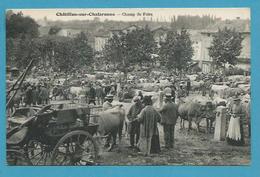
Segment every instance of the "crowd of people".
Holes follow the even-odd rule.
[[[151,96],[143,96],[142,91],[138,91],[132,99],[133,103],[130,108],[126,116],[127,128],[130,140],[130,148],[136,149],[146,155],[160,152],[160,141],[157,123],[160,123],[163,127],[165,146],[166,149],[170,149],[174,147],[174,135],[176,122],[179,116],[178,111],[178,100],[183,98],[189,96],[192,86],[191,81],[188,77],[182,80],[174,79],[169,85],[162,87],[158,90],[160,100],[164,100],[164,104],[159,105],[159,110],[153,106],[153,102]],[[99,82],[93,82],[85,83],[81,86],[85,88],[85,95],[84,102],[88,104],[99,105],[103,105],[103,112],[114,107],[112,104],[114,97],[119,97],[119,102],[123,92],[127,91],[128,87],[122,86],[118,83],[113,81],[106,84],[102,84]],[[26,83],[21,89],[21,105],[26,106],[49,104],[51,99],[56,97],[58,95],[66,95],[68,94],[62,86],[53,86],[47,83],[35,84]],[[230,110],[232,115],[230,121],[227,134],[227,140],[229,144],[236,145],[243,145],[244,143],[242,122],[240,117],[243,113],[238,97],[236,97]],[[219,82],[224,82],[226,78],[217,75],[207,76],[200,75],[197,79],[205,81],[201,87],[202,95],[205,96],[208,91],[209,96],[212,96],[208,89],[212,83]]]
[[[159,133],[157,123],[161,123],[163,125],[165,145],[165,148],[169,149],[174,147],[174,132],[175,126],[178,116],[178,109],[176,104],[172,101],[172,97],[171,93],[165,94],[165,103],[160,110],[156,110],[153,106],[153,102],[152,101],[151,96],[143,96],[145,97],[135,96],[133,99],[133,103],[130,108],[126,116],[127,130],[129,134],[130,144],[129,148],[136,149],[142,153],[146,156],[150,155],[150,153],[159,153],[161,148],[160,143]],[[103,110],[105,111],[109,109],[113,108],[113,95],[106,95],[106,100],[103,105]]]

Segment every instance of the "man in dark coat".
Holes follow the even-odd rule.
[[[38,100],[39,93],[37,89],[36,90],[36,86],[33,86],[32,91],[32,101],[33,105],[36,105]]]
[[[189,94],[191,87],[191,83],[190,79],[187,79],[187,87],[186,85],[187,96],[189,96]]]
[[[176,104],[172,102],[171,97],[172,96],[169,92],[167,95],[166,93],[165,103],[159,112],[161,113],[161,124],[163,125],[164,135],[165,144],[165,148],[173,148],[174,144],[174,134],[176,122],[178,118],[178,108]]]
[[[49,102],[49,91],[45,83],[41,88],[39,95],[40,98],[41,96],[42,104],[48,104]]]
[[[99,82],[96,88],[96,94],[98,105],[103,105],[104,101],[104,92],[102,87],[100,83]]]
[[[94,103],[92,104],[96,105],[95,100],[96,95],[96,91],[92,84],[91,83],[89,93],[88,97],[89,95],[89,100],[88,104]]]
[[[127,113],[127,118],[129,122],[128,126],[129,130],[130,138],[130,142],[131,148],[134,148],[137,144],[139,140],[140,134],[140,123],[137,121],[132,121],[137,118],[137,115],[141,112],[142,108],[142,104],[138,96],[135,96],[133,99],[134,103],[130,108],[128,114]]]
[[[32,88],[30,84],[28,83],[27,87],[25,91],[25,96],[24,100],[25,106],[31,106],[32,102],[33,102],[32,95]]]

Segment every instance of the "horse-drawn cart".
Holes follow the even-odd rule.
[[[8,120],[7,147],[7,161],[8,165],[95,165],[98,154],[98,146],[93,136],[97,131],[99,125],[90,120],[94,119],[98,116],[97,112],[101,109],[98,107],[83,105],[54,104],[42,107],[23,108],[23,110],[17,110]],[[32,115],[29,118],[28,115]]]

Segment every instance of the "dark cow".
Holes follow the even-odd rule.
[[[206,106],[200,104],[196,102],[189,102],[187,103],[183,103],[179,104],[178,109],[179,115],[181,119],[180,124],[182,129],[183,127],[184,129],[184,120],[188,121],[189,123],[188,131],[190,131],[192,127],[192,122],[193,120],[196,124],[197,126],[197,130],[199,133],[199,125],[201,121],[204,116],[203,116]]]
[[[197,102],[189,102],[185,103],[183,102],[179,104],[178,109],[179,115],[181,119],[180,124],[181,128],[184,128],[184,122],[185,120],[189,122],[188,132],[189,131],[190,131],[192,127],[192,121],[196,122],[197,128],[198,133],[200,129],[200,123],[205,117],[206,121],[206,133],[210,133],[214,120],[215,122],[216,111],[215,113],[215,108],[216,106],[211,102],[207,102],[206,105],[203,105]]]

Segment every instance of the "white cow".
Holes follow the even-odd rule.
[[[70,93],[72,97],[72,99],[77,99],[81,100],[85,97],[87,90],[87,88],[83,87],[79,87],[74,86],[70,87]]]
[[[211,90],[218,94],[221,98],[222,96],[223,98],[225,90],[231,88],[229,86],[225,85],[212,85]]]

